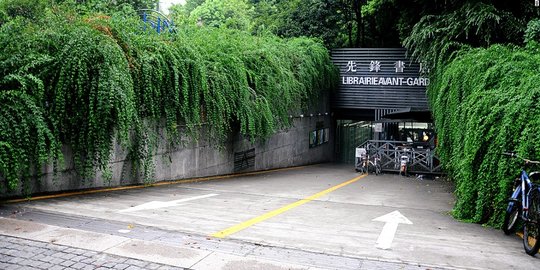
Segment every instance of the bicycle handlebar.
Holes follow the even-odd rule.
[[[517,155],[516,153],[512,152],[503,152],[502,155],[505,155],[514,158],[518,158],[524,161],[526,165],[527,164],[540,164],[540,161],[537,161],[523,158]]]

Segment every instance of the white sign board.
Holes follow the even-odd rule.
[[[356,148],[356,153],[355,157],[362,157],[366,155],[366,153],[367,153],[365,148]]]

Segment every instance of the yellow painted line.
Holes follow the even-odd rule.
[[[298,201],[267,213],[236,225],[211,235],[212,237],[223,238],[261,222],[278,215],[309,202],[323,196],[340,188],[355,182],[368,175],[364,174],[335,186],[320,192]]]
[[[126,190],[136,189],[150,187],[180,184],[199,182],[218,180],[223,180],[232,178],[236,177],[256,175],[268,173],[292,170],[304,168],[315,165],[310,165],[306,166],[301,166],[284,168],[261,171],[242,173],[222,175],[198,178],[187,179],[183,179],[168,181],[164,181],[151,184],[147,185],[138,185],[119,187],[88,190],[79,191],[56,194],[38,196],[20,199],[14,199],[10,200],[0,201],[0,203],[10,203],[8,204],[16,203],[40,200],[59,198],[71,196],[91,194],[107,192]]]

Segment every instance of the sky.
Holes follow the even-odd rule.
[[[171,5],[176,4],[184,4],[185,2],[185,0],[160,0],[160,8],[163,13],[168,14],[168,9]]]

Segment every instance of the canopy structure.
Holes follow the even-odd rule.
[[[427,122],[432,122],[432,116],[430,111],[425,109],[408,107],[409,108],[400,109],[396,111],[383,115],[382,119],[394,120],[398,120],[396,122],[406,121]]]

